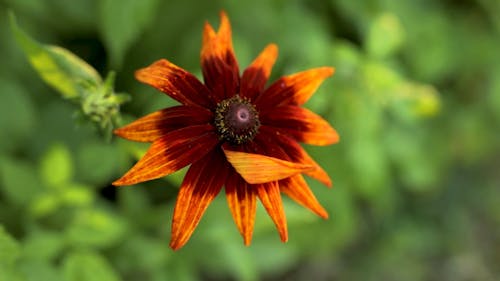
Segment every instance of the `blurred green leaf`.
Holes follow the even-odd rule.
[[[32,101],[24,88],[13,81],[2,77],[0,80],[0,92],[2,96],[0,104],[0,130],[3,137],[0,138],[0,151],[5,151],[21,145],[27,136],[29,136],[35,126],[36,122],[35,108]]]
[[[357,191],[361,195],[367,199],[375,200],[377,196],[382,194],[387,187],[389,175],[387,160],[382,144],[376,137],[371,139],[359,140],[350,152],[350,156],[352,163],[352,168],[355,173],[363,176],[356,179],[356,183],[355,187]]]
[[[50,85],[60,93],[64,98],[78,98],[83,94],[82,83],[88,83],[98,85],[102,83],[100,76],[91,66],[67,50],[56,46],[43,45],[37,42],[17,26],[17,24],[14,16],[11,12],[10,17],[11,28],[17,42],[23,49],[31,64],[46,83]]]
[[[89,206],[94,200],[94,194],[92,191],[93,189],[87,186],[73,183],[71,183],[59,194],[62,203],[68,206],[73,207],[84,207]]]
[[[0,225],[0,265],[9,266],[13,265],[15,261],[19,258],[21,254],[21,250],[17,241],[8,234],[2,225]]]
[[[366,42],[366,46],[368,54],[377,58],[384,58],[392,55],[400,49],[404,41],[404,30],[398,18],[395,14],[388,13],[384,13],[375,18],[375,20],[371,23]]]
[[[62,278],[62,274],[59,270],[55,265],[48,261],[42,260],[29,260],[25,261],[19,266],[20,270],[27,281],[67,281]]]
[[[490,81],[490,85],[488,93],[488,104],[491,110],[495,116],[498,122],[500,123],[500,79],[495,78],[500,76],[500,67],[497,67],[494,72],[492,81]]]
[[[4,266],[0,264],[0,281],[27,281],[21,273],[17,270],[9,267],[9,268]]]
[[[88,252],[76,252],[68,255],[63,262],[63,272],[66,281],[117,281],[121,280],[118,275],[107,261],[103,257],[96,253]]]
[[[82,210],[78,212],[73,220],[66,230],[66,238],[71,244],[95,247],[108,247],[118,242],[123,236],[126,230],[126,225],[122,218],[101,210]]]
[[[399,73],[385,64],[377,61],[366,61],[361,68],[362,81],[366,84],[365,94],[368,98],[372,98],[383,106],[387,105],[393,98],[394,100],[395,93],[394,89],[401,84],[404,80]]]
[[[134,42],[138,39],[142,32],[152,21],[157,11],[158,0],[145,0],[141,1],[129,0],[103,0],[99,2],[100,24],[103,40],[109,52],[111,64],[115,67],[120,67],[123,61],[124,56],[126,52]]]
[[[160,238],[155,239],[145,235],[132,235],[127,238],[127,243],[120,244],[117,254],[117,260],[121,271],[130,272],[138,269],[141,271],[152,272],[165,269],[165,265],[169,263],[169,258],[174,256],[173,254],[168,248],[164,240]]]
[[[399,99],[406,103],[409,109],[409,113],[415,115],[419,117],[428,117],[436,115],[440,110],[441,104],[439,96],[437,90],[433,86],[427,85],[422,85],[410,83],[403,83],[399,89],[398,88],[400,96]]]
[[[23,248],[24,256],[29,259],[36,260],[42,260],[49,261],[57,257],[62,251],[65,245],[64,240],[61,234],[57,232],[41,230],[33,230],[29,235],[23,242]]]
[[[53,188],[64,188],[67,183],[72,179],[73,175],[73,166],[70,152],[67,147],[61,144],[53,144],[48,150],[43,157],[41,162],[40,167],[41,178],[48,187]]]
[[[36,197],[30,205],[30,213],[35,217],[42,217],[53,213],[58,210],[62,203],[58,195],[54,193],[45,193]]]
[[[20,205],[25,205],[32,201],[41,191],[42,187],[36,174],[36,172],[33,166],[23,161],[4,158],[0,158],[0,176],[1,188],[7,199],[13,203]]]
[[[120,147],[115,144],[106,144],[98,142],[86,142],[81,145],[78,150],[76,155],[77,161],[78,173],[77,175],[81,181],[98,184],[109,183],[109,180],[116,172],[121,163],[125,161],[125,157],[123,151],[120,150]]]

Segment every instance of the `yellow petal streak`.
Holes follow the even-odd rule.
[[[301,205],[309,209],[316,214],[324,219],[328,218],[328,214],[324,208],[320,204],[308,186],[304,179],[301,175],[297,175],[286,179],[280,182],[280,187],[281,191],[287,195],[292,199]]]
[[[226,188],[225,186],[227,200],[231,213],[246,246],[249,246],[251,242],[255,219],[256,207],[256,191],[238,175],[234,172],[233,176],[229,177],[226,183]]]
[[[255,186],[259,198],[262,204],[275,224],[279,233],[282,242],[287,242],[288,238],[287,225],[286,217],[284,211],[279,186],[277,182],[271,182],[269,183],[259,184]]]

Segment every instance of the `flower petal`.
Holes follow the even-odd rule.
[[[172,225],[172,234],[170,243],[170,247],[175,250],[179,249],[188,241],[208,206],[220,191],[227,177],[228,168],[225,164],[222,154],[219,150],[215,150],[195,163],[190,167],[184,179],[179,192],[174,210]]]
[[[328,214],[324,208],[320,204],[317,200],[315,196],[310,189],[304,179],[302,175],[296,175],[280,181],[279,180],[280,190],[292,199],[301,205],[309,209],[324,219],[328,218]]]
[[[323,81],[334,73],[334,68],[330,67],[322,67],[301,72],[291,75],[282,77],[273,83],[259,98],[256,102],[257,107],[264,107],[269,106],[274,107],[280,105],[290,104],[295,105],[302,105],[308,100],[321,84]]]
[[[286,242],[288,240],[287,225],[286,219],[279,188],[277,182],[271,182],[267,183],[259,184],[254,186],[257,191],[257,194],[264,207],[271,218],[275,224],[277,228],[282,242]]]
[[[228,204],[235,222],[239,231],[243,237],[245,245],[250,245],[254,227],[256,208],[256,190],[251,186],[238,174],[233,172],[227,179],[225,187]]]
[[[123,127],[119,128],[114,131],[115,134],[123,138],[135,141],[144,142],[152,142],[158,139],[162,136],[174,130],[193,125],[200,125],[208,123],[213,118],[213,114],[208,110],[196,106],[175,106],[154,112],[139,119]]]
[[[289,156],[289,161],[312,165],[314,168],[311,170],[306,171],[303,173],[319,181],[328,187],[332,187],[332,181],[328,175],[317,162],[315,162],[303,148],[293,139],[268,126],[261,126],[259,129],[259,134],[256,138],[261,139],[268,140],[269,143],[265,145],[269,147],[273,145],[280,148]],[[281,158],[283,157],[275,156]]]
[[[339,141],[339,136],[335,129],[330,126],[327,121],[318,115],[302,107],[290,105],[274,107],[272,110],[260,113],[260,120],[262,124],[272,127],[280,132],[293,137],[298,141],[315,145],[327,145],[335,143]]]
[[[209,108],[215,104],[211,97],[211,93],[195,76],[183,69],[164,59],[162,59],[157,61],[145,68],[140,69],[135,72],[136,79],[157,89],[163,92],[184,105],[196,105]]]
[[[173,131],[154,141],[146,153],[124,176],[112,184],[117,186],[130,185],[162,177],[172,173],[191,163],[195,162],[213,149],[219,141],[211,125],[196,125]]]
[[[244,72],[242,76],[241,83],[241,95],[249,98],[252,100],[262,93],[264,89],[265,85],[268,80],[273,66],[277,58],[278,54],[278,47],[274,44],[269,44],[259,55]]]
[[[265,183],[282,179],[313,169],[311,165],[290,162],[276,158],[263,155],[229,150],[223,149],[227,160],[243,178],[247,182],[251,184]]]
[[[220,26],[217,34],[209,23],[205,23],[203,35],[203,44],[201,52],[201,62],[203,75],[205,84],[211,91],[216,98],[217,102],[235,95],[239,90],[239,70],[237,61],[235,57],[232,42],[231,28],[229,20],[225,13],[221,12],[220,16],[221,20]]]

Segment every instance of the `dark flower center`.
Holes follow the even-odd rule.
[[[215,112],[215,118],[214,123],[220,138],[233,144],[242,144],[253,139],[256,134],[257,134],[260,123],[257,112],[254,105],[248,100],[237,95],[233,97],[222,101],[217,106]]]

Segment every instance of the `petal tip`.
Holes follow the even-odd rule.
[[[332,76],[335,72],[336,71],[335,67],[326,67],[322,68],[324,69],[325,76],[327,77]]]
[[[174,251],[176,251],[180,249],[181,247],[182,249],[183,244],[181,244],[176,241],[172,241],[169,243],[169,247]]]
[[[288,242],[288,234],[286,231],[285,233],[282,234],[281,232],[280,235],[281,242],[285,243]]]
[[[248,247],[251,245],[251,238],[246,238],[245,236],[244,240],[244,244],[247,248]]]
[[[122,128],[118,128],[113,130],[113,134],[121,137],[122,132]]]
[[[273,43],[271,43],[267,45],[266,48],[273,56],[277,56],[279,48],[278,48],[277,44]]]
[[[113,183],[112,181],[112,185],[115,186],[122,186],[129,185],[123,178],[123,177],[119,179],[114,181]]]
[[[221,10],[219,13],[219,18],[220,16],[221,21],[226,20],[228,20],[228,18],[227,14],[225,10]]]

